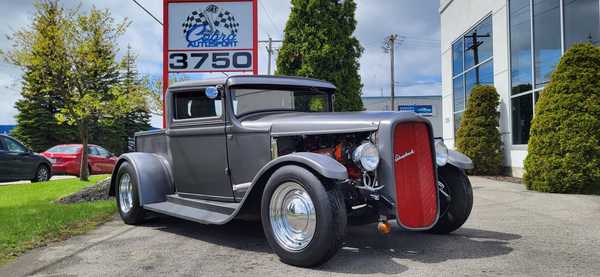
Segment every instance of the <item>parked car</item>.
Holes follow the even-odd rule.
[[[29,180],[32,182],[42,182],[47,181],[52,177],[51,165],[50,161],[41,155],[34,152],[15,139],[6,135],[0,134],[0,182],[24,180]]]
[[[52,147],[41,154],[49,159],[52,164],[52,171],[56,174],[74,175],[79,177],[80,173],[80,166],[83,146],[80,144],[64,144]],[[118,158],[115,155],[102,147],[92,144],[88,144],[88,174],[111,174]]]
[[[191,81],[171,85],[166,94],[166,129],[139,133],[135,135],[137,152],[121,155],[112,176],[110,194],[115,195],[121,219],[128,224],[141,224],[145,219],[148,210],[206,224],[224,224],[235,218],[261,220],[267,241],[283,262],[299,266],[315,266],[328,260],[341,246],[347,224],[377,223],[379,232],[388,233],[393,219],[405,229],[445,234],[458,229],[469,217],[473,202],[472,189],[463,169],[473,168],[471,160],[464,155],[447,149],[442,140],[433,139],[430,122],[412,112],[333,112],[335,86],[325,81],[291,77],[255,76],[232,76],[226,79]]]

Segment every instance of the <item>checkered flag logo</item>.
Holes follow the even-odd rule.
[[[207,30],[212,33],[216,31],[226,35],[237,34],[239,29],[239,24],[232,13],[215,5],[209,5],[204,11],[196,10],[191,13],[182,24],[183,33],[187,34],[189,30],[194,29],[197,25],[206,26]]]

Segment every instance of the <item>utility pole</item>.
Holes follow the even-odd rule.
[[[394,52],[396,40],[398,39],[398,35],[396,34],[391,34],[390,36],[386,37],[383,48],[386,53],[390,53],[390,78],[391,100],[391,110],[394,111],[396,110],[395,105],[395,91],[394,68]]]
[[[268,52],[268,75],[271,75],[271,71],[272,57],[273,52],[272,45],[272,39],[270,36],[268,39],[267,54]]]
[[[268,40],[262,40],[258,42],[262,43],[266,43],[267,44],[266,47],[268,58],[268,62],[267,69],[268,75],[271,75],[272,61],[272,57],[275,51],[272,46],[273,42],[278,42],[276,43],[283,42],[282,40],[273,40],[269,35]]]

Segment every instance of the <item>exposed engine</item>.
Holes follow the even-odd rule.
[[[339,134],[326,134],[279,137],[276,139],[277,155],[280,156],[296,152],[312,152],[327,155],[335,159],[347,168],[349,178],[348,182],[351,186],[344,186],[345,199],[351,221],[354,215],[362,223],[368,223],[378,221],[378,215],[377,211],[381,210],[382,205],[386,205],[385,199],[380,199],[379,191],[384,185],[378,183],[377,174],[377,170],[370,171],[363,169],[353,156],[357,148],[366,142],[373,141],[372,133],[368,132],[360,132],[362,133]]]
[[[347,167],[349,178],[353,180],[357,180],[361,179],[363,174],[358,166],[354,162],[352,158],[354,149],[363,142],[369,140],[370,133],[354,133],[352,134],[334,134],[312,135],[281,137],[277,139],[278,156],[289,154],[295,152],[313,152],[327,155],[335,159],[343,165]]]

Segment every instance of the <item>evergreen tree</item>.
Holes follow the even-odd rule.
[[[497,108],[499,104],[499,96],[495,88],[491,86],[476,86],[472,90],[468,100],[467,106],[456,135],[456,145],[458,150],[472,159],[475,167],[467,172],[471,174],[482,175],[497,175],[501,174],[503,157],[501,149],[502,144],[499,130],[498,113]]]
[[[310,77],[330,81],[338,88],[335,105],[335,111],[356,111],[363,110],[363,105],[360,97],[362,86],[358,72],[359,66],[358,60],[362,51],[359,42],[353,35],[356,25],[354,14],[357,6],[353,0],[338,1],[328,0],[292,0],[292,10],[285,28],[285,32],[283,44],[277,59],[277,74]]]
[[[600,194],[600,48],[588,43],[572,46],[563,56],[552,76],[551,82],[545,87],[538,100],[535,107],[535,115],[532,122],[528,147],[528,155],[524,162],[526,173],[524,177],[527,188],[539,191],[565,193],[591,193]]]
[[[68,20],[65,16],[65,11],[56,1],[35,3],[36,12],[31,27],[17,32],[11,37],[15,50],[6,54],[5,59],[21,67],[24,71],[22,85],[22,98],[16,102],[15,106],[18,111],[17,118],[17,126],[11,134],[35,150],[41,152],[57,144],[75,142],[77,138],[76,128],[60,126],[55,117],[58,110],[64,103],[68,88],[68,80],[70,73],[70,65],[67,58],[67,47],[66,43]]]
[[[130,139],[134,137],[135,132],[147,130],[151,127],[149,123],[150,119],[150,110],[148,105],[141,105],[130,111],[123,116],[118,118],[115,125],[121,130],[119,137],[119,148],[113,151],[120,153],[131,151],[129,143]],[[131,95],[131,94],[146,95],[151,95],[152,93],[145,85],[138,72],[136,66],[136,56],[133,52],[129,45],[120,65],[121,77],[120,86],[124,94]],[[146,99],[147,102],[152,100]]]

